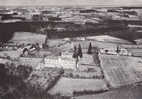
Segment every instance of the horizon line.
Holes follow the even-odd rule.
[[[33,6],[59,6],[61,7],[68,6],[66,7],[71,6],[75,6],[73,7],[77,6],[75,7],[80,6],[78,7],[84,6],[88,6],[93,7],[91,6],[96,7],[142,7],[142,5],[87,5],[83,4],[85,5],[0,5],[0,7],[5,7],[10,6],[8,7],[12,6],[10,7],[19,6],[23,7],[26,6],[28,7]]]

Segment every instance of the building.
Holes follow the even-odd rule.
[[[120,47],[118,48],[103,48],[99,50],[101,51],[98,51],[102,54],[106,54],[115,55],[120,55],[131,56],[131,52],[130,52],[125,48]],[[119,53],[118,51],[119,49]]]
[[[70,69],[74,69],[75,70],[77,66],[77,62],[76,59],[67,57],[55,56],[48,56],[44,58],[44,67],[48,67],[57,68]]]
[[[101,48],[100,51],[101,54],[108,54],[113,55],[117,55],[116,49],[112,48]]]
[[[76,70],[77,68],[77,60],[73,58],[65,58],[61,57],[63,58],[59,58],[59,60],[58,60],[61,67],[62,68],[68,69],[72,69]]]

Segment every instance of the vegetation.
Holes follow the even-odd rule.
[[[77,58],[77,50],[76,46],[74,46],[73,57],[73,58]]]
[[[78,91],[74,91],[73,94],[75,96],[86,95],[93,94],[97,94],[102,93],[108,91],[106,89],[104,90],[105,89],[102,89],[94,91],[92,90],[88,90]]]
[[[103,79],[103,75],[101,73],[97,72],[86,72],[80,71],[82,72],[77,71],[73,71],[73,72],[66,71],[63,75],[63,77],[71,78],[78,79]]]
[[[78,55],[81,59],[83,57],[81,45],[79,43],[78,50]]]
[[[116,51],[118,54],[119,54],[121,50],[120,49],[118,45]]]
[[[92,46],[91,41],[89,45],[88,52],[86,53],[91,54],[92,54]]]
[[[79,43],[78,48],[78,50],[75,45],[74,47],[73,58],[78,58],[78,57],[82,58],[83,57],[81,45]]]
[[[70,99],[70,97],[63,96],[57,95],[51,95],[46,92],[48,91],[42,88],[42,87],[37,84],[38,85],[34,86],[30,83],[28,81],[29,76],[33,71],[31,67],[20,65],[17,67],[13,64],[6,65],[4,64],[0,64],[0,98],[3,99]]]
[[[0,77],[1,75],[0,80],[1,80],[0,87],[1,91],[0,89],[0,95],[2,99],[18,99],[22,97],[24,97],[25,94],[28,94],[25,89],[27,88],[26,83],[24,81],[29,75],[32,70],[30,67],[22,66],[15,67],[13,66],[10,68],[4,64],[0,64]]]

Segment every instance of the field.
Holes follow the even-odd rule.
[[[24,43],[26,44],[29,43],[40,43],[41,44],[45,42],[46,35],[38,34],[36,34],[28,32],[19,32],[21,33],[17,32],[15,33],[14,34],[14,35],[12,39],[11,40],[12,42],[20,44],[19,43],[21,44]]]
[[[113,88],[122,86],[137,83],[135,82],[139,82],[142,81],[142,59],[140,58],[132,57],[124,56],[108,55],[100,55],[101,63],[101,65],[103,69],[105,77],[109,83]]]
[[[27,80],[31,85],[36,87],[40,87],[41,89],[48,90],[53,86],[54,86],[54,85],[58,80],[63,72],[61,69],[52,69],[54,68],[50,69],[52,68],[46,68],[48,69],[44,68],[44,70],[36,70],[31,73]]]
[[[89,95],[76,97],[73,99],[141,99],[142,95],[141,93],[142,91],[142,86],[127,86],[129,87],[124,87],[112,90],[104,93],[93,95]]]
[[[86,90],[90,91],[88,90],[95,91],[105,89],[107,89],[107,87],[104,81],[103,80],[89,79],[74,79],[62,77],[52,89],[50,90],[49,91],[50,94],[55,94],[59,93],[58,94],[60,93],[62,95],[66,95],[64,96],[70,95],[68,96],[72,95],[73,91],[82,91]]]

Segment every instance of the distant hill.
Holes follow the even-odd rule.
[[[56,38],[73,37],[87,36],[104,35],[108,35],[113,36],[118,38],[122,38],[132,42],[134,42],[135,39],[142,38],[142,33],[137,33],[133,31],[130,31],[127,26],[127,23],[122,21],[106,21],[106,22],[98,24],[93,24],[77,25],[73,23],[65,22],[24,22],[6,23],[0,23],[0,42],[6,42],[10,40],[13,36],[14,32],[29,32],[38,33],[37,30],[40,30],[42,28],[46,28],[50,25],[56,28],[57,27],[63,27],[68,29],[64,31],[49,30],[44,32],[44,34],[46,34],[48,33],[49,38]]]

